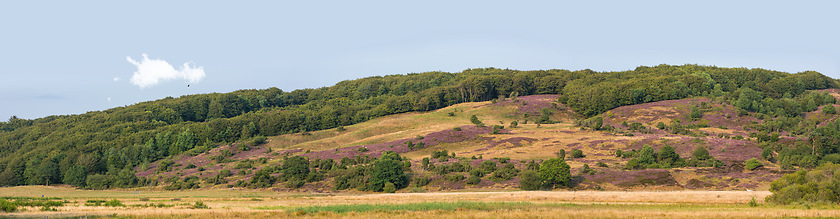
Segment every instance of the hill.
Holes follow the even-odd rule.
[[[145,177],[175,181],[192,176],[198,179],[217,176],[224,168],[236,174],[225,178],[225,182],[206,186],[219,188],[248,186],[257,171],[279,165],[290,156],[304,156],[314,163],[324,160],[347,162],[343,159],[377,158],[387,151],[397,152],[410,161],[412,178],[429,180],[411,190],[433,191],[503,189],[516,189],[520,187],[521,174],[513,174],[508,178],[492,176],[508,162],[519,170],[526,170],[530,161],[551,159],[563,151],[581,150],[585,156],[576,158],[569,155],[565,157],[575,175],[575,189],[620,190],[677,190],[688,189],[721,190],[746,190],[767,189],[771,181],[793,171],[781,167],[776,160],[763,158],[761,146],[750,125],[766,123],[773,118],[758,119],[755,112],[738,116],[736,107],[704,98],[673,100],[619,107],[601,114],[605,126],[613,127],[600,130],[593,130],[580,125],[584,118],[557,101],[560,95],[537,95],[482,102],[464,103],[429,112],[392,115],[336,129],[282,135],[270,138],[267,143],[246,151],[237,150],[235,145],[220,147],[198,156],[186,156],[173,160],[175,167],[193,166],[204,167],[201,171],[195,168],[174,168],[168,171],[161,171],[157,162],[139,173]],[[721,161],[721,166],[663,166],[629,167],[629,163],[635,156],[616,156],[617,151],[639,153],[646,145],[660,151],[666,145],[673,148],[680,157],[691,160],[696,147],[706,148],[711,158]],[[273,190],[330,192],[335,190],[336,167],[321,167],[325,179],[306,183],[299,188],[281,185],[272,186]],[[488,161],[499,167],[474,183],[467,182],[471,169],[479,169]],[[508,126],[495,134],[490,126],[477,127],[470,122],[470,115],[475,115],[488,125],[496,123]],[[744,165],[751,157],[760,159],[763,167],[748,170]],[[442,172],[425,166],[446,167],[456,163],[464,165],[461,169]],[[231,150],[228,162],[214,162],[212,158],[226,152]],[[532,122],[540,119],[542,111],[548,111],[550,123],[539,124]],[[428,165],[422,160],[444,150],[445,158],[430,159]],[[802,136],[791,135],[780,137],[781,141],[801,141]],[[675,123],[684,126],[687,131],[673,134]],[[702,111],[699,118],[691,119],[692,107]],[[669,125],[662,129],[654,127],[659,121]],[[508,124],[513,121],[521,122],[512,129]],[[808,114],[820,114],[816,111]]]
[[[815,90],[838,87],[837,82],[813,71],[791,74],[760,69],[728,68],[691,65],[675,66],[661,65],[620,72],[568,71],[564,70],[522,71],[503,69],[469,69],[459,73],[434,72],[367,78],[342,82],[330,87],[285,92],[276,88],[169,98],[80,115],[54,116],[32,120],[12,119],[0,125],[0,185],[64,183],[87,188],[165,186],[171,189],[223,186],[278,187],[278,181],[312,190],[359,188],[379,192],[386,183],[412,185],[432,183],[427,189],[492,188],[517,188],[519,173],[535,166],[528,161],[555,158],[562,148],[571,156],[576,148],[587,156],[566,158],[574,173],[591,168],[572,180],[578,188],[615,189],[644,185],[675,187],[708,187],[724,189],[756,188],[785,170],[812,167],[836,157],[837,147],[830,136],[839,130],[825,107],[835,102],[836,90]],[[642,156],[646,144],[656,151],[668,144],[682,158],[692,157],[695,147],[703,146],[713,158],[672,160],[665,163]],[[390,165],[402,164],[406,177],[370,184],[378,164]],[[735,171],[740,164],[758,154],[766,168],[753,172]],[[722,171],[743,182],[720,182],[702,177]],[[292,174],[289,160],[303,155],[307,167]],[[639,172],[630,182],[616,182],[613,175]],[[484,172],[478,181],[465,173],[477,168]],[[218,176],[222,169],[232,170],[230,178]],[[484,128],[473,125],[472,115],[485,124]],[[616,158],[617,149],[630,152]]]

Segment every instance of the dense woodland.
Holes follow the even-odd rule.
[[[765,136],[784,131],[812,136],[810,141],[791,146],[779,145],[770,140],[762,146],[781,155],[777,159],[792,165],[815,167],[822,160],[840,158],[840,121],[821,127],[807,124],[802,115],[826,104],[834,103],[834,99],[808,90],[838,88],[838,82],[819,73],[810,71],[793,74],[761,69],[731,68],[691,65],[675,66],[662,65],[653,67],[639,67],[632,71],[608,72],[554,70],[524,71],[491,68],[469,69],[459,73],[433,72],[373,77],[341,82],[329,87],[288,91],[275,88],[183,96],[178,98],[168,98],[78,115],[52,116],[31,120],[12,117],[6,122],[0,122],[0,186],[56,184],[82,185],[90,181],[112,187],[127,187],[149,184],[134,176],[136,167],[146,167],[152,162],[186,153],[197,154],[223,144],[260,137],[327,129],[358,123],[382,116],[413,111],[428,111],[464,102],[492,100],[501,96],[543,94],[561,94],[560,101],[585,116],[592,117],[619,106],[700,96],[731,104],[743,111],[766,116],[770,122],[753,127]],[[398,165],[401,160],[397,155],[378,161],[388,165]],[[382,191],[385,182],[367,183],[370,190]],[[397,188],[404,187],[409,179],[400,179]],[[360,186],[359,182],[348,181],[346,186]],[[375,171],[352,168],[346,171]],[[299,179],[291,176],[283,179]]]

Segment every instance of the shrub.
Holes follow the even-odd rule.
[[[606,163],[599,161],[598,161],[596,165],[599,167],[603,167],[605,168],[609,167]]]
[[[755,158],[751,158],[745,162],[745,167],[749,170],[753,170],[764,165]]]
[[[822,112],[826,114],[836,114],[836,108],[832,105],[829,104],[829,105],[824,106]]]
[[[125,205],[120,201],[116,199],[112,199],[111,201],[106,201],[108,202],[103,203],[103,206],[114,207],[125,207]]]
[[[537,190],[540,188],[541,182],[537,171],[531,170],[527,170],[523,172],[522,173],[520,180],[520,188],[524,190]]]
[[[474,169],[469,172],[469,174],[472,176],[483,177],[486,173],[481,169]]]
[[[801,170],[795,173],[783,175],[783,177],[773,181],[770,186],[770,190],[773,194],[765,198],[765,201],[779,204],[802,203],[840,203],[840,196],[838,196],[838,189],[837,185],[840,184],[840,178],[836,174],[840,173],[840,164],[826,163],[810,171]]]
[[[394,184],[389,182],[385,183],[383,191],[383,192],[388,193],[394,193],[396,192],[396,188]]]
[[[572,158],[581,158],[585,157],[585,156],[581,150],[579,149],[574,149],[571,153]]]
[[[287,188],[293,188],[291,189],[301,188],[304,184],[305,186],[306,181],[301,179],[291,178],[293,179],[289,179],[286,183]]]
[[[557,153],[556,151],[556,157],[561,159],[565,159],[566,155],[566,153],[564,149],[560,149]]]
[[[693,152],[692,153],[693,158],[697,160],[706,160],[711,158],[711,156],[709,154],[709,152],[705,147],[701,146],[697,146]]]
[[[505,165],[502,169],[497,170],[492,174],[491,179],[492,180],[497,180],[495,181],[504,180],[509,180],[516,176],[518,174],[519,170],[514,167],[514,165],[509,163],[510,164]]]
[[[584,164],[581,170],[580,174],[582,175],[586,175],[586,174],[590,175],[594,175],[595,173],[596,172],[587,165],[589,164]]]
[[[471,123],[472,123],[477,127],[484,127],[483,121],[482,123],[479,119],[478,119],[476,115],[472,115],[470,118]]]
[[[287,159],[283,162],[282,167],[283,177],[286,179],[292,179],[290,178],[299,179],[304,179],[310,173],[309,166],[310,164],[308,159],[300,156],[295,156]]]
[[[499,134],[504,127],[505,126],[498,125],[494,125],[493,128],[492,134]]]
[[[490,172],[494,172],[496,169],[496,162],[491,161],[487,160],[489,161],[484,161],[480,164],[479,169],[483,170],[485,173]]]
[[[481,178],[477,176],[473,175],[472,175],[468,177],[466,181],[466,184],[473,185],[475,185],[481,182]]]
[[[0,199],[0,211],[7,212],[13,212],[17,211],[17,205],[4,199]]]
[[[266,137],[260,135],[253,138],[252,145],[257,146],[261,145],[265,143],[266,143]]]
[[[451,175],[446,175],[446,180],[454,182],[460,181],[465,179],[464,175],[460,174],[449,174]]]
[[[209,209],[209,205],[208,207],[203,201],[197,201],[190,207],[193,209]]]
[[[430,181],[429,177],[425,176],[421,177],[417,177],[413,178],[413,184],[417,187],[421,187],[427,185]]]

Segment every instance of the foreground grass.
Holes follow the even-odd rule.
[[[35,205],[20,206],[18,212],[0,212],[0,218],[7,217],[51,218],[58,217],[89,217],[93,216],[139,218],[318,218],[538,218],[792,218],[840,218],[840,206],[795,205],[779,206],[764,204],[761,200],[770,193],[763,191],[746,192],[742,191],[674,191],[668,192],[636,191],[632,192],[614,191],[543,191],[419,193],[376,194],[354,193],[314,194],[308,193],[287,193],[262,190],[193,190],[185,191],[119,190],[91,191],[58,187],[26,186],[20,187],[0,188],[0,196],[11,203],[19,200],[62,201],[64,205],[51,207],[47,210]],[[116,199],[124,205],[116,206],[96,206],[87,204],[95,201]],[[760,202],[753,208],[747,203],[754,197]],[[199,202],[207,205],[199,208]]]
[[[524,202],[424,202],[420,203],[398,204],[351,204],[337,205],[315,206],[300,207],[289,210],[291,212],[303,212],[307,213],[330,212],[336,213],[357,212],[386,211],[431,211],[478,210],[489,210],[502,209],[521,208],[533,205],[532,203]]]

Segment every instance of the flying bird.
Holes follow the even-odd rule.
[[[187,86],[188,87],[190,87],[189,83]]]

